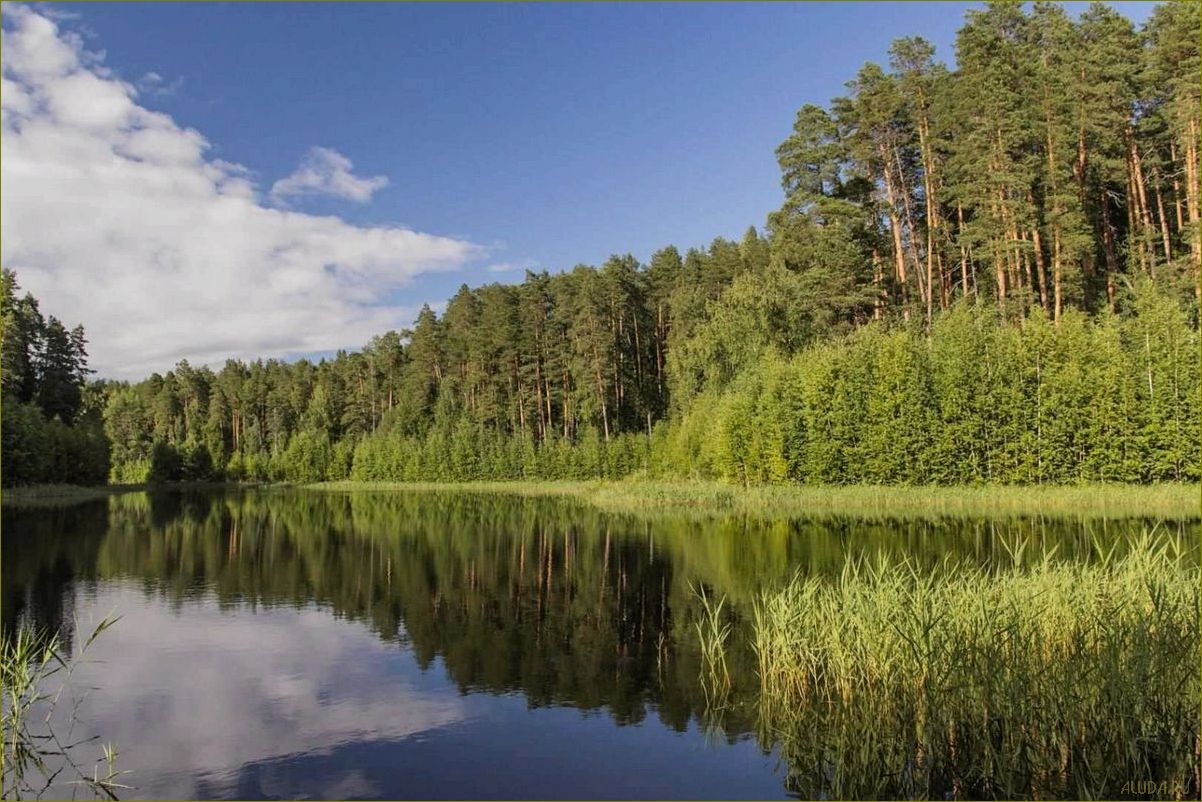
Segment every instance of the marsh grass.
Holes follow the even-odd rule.
[[[105,498],[111,494],[110,488],[97,488],[72,485],[36,485],[32,486],[4,488],[0,493],[0,505],[18,507],[52,507],[65,506]]]
[[[712,482],[622,481],[491,482],[441,483],[333,482],[306,485],[314,490],[339,491],[469,492],[576,498],[605,509],[620,512],[714,515],[735,513],[761,517],[842,515],[863,518],[912,518],[934,519],[951,516],[991,517],[1038,516],[1090,519],[1147,517],[1165,520],[1196,520],[1202,512],[1202,489],[1196,484],[1037,486],[821,486],[783,485],[739,487]]]
[[[81,658],[98,636],[117,620],[107,616],[95,628],[74,659],[65,655],[57,635],[23,626],[3,637],[0,646],[0,682],[3,688],[2,728],[3,732],[2,765],[0,769],[0,794],[4,799],[41,798],[58,782],[79,786],[96,797],[115,800],[119,790],[129,788],[116,781],[125,772],[116,770],[117,751],[112,744],[101,744],[101,755],[89,769],[76,762],[75,755],[79,747],[98,740],[94,738],[72,739],[77,717],[77,700],[64,718],[60,709],[67,698],[71,674]]]
[[[729,699],[732,685],[726,657],[728,641],[731,633],[731,623],[722,615],[726,600],[724,596],[716,599],[701,587],[694,589],[690,584],[690,588],[701,604],[701,612],[695,625],[701,647],[701,666],[699,680],[712,721],[719,721]]]
[[[755,606],[751,630],[759,677],[758,735],[765,746],[777,745],[788,767],[788,790],[805,798],[1121,798],[1139,782],[1155,781],[1165,797],[1199,797],[1199,569],[1176,540],[1146,534],[1120,557],[1098,545],[1098,559],[1088,564],[1059,561],[1051,552],[1033,560],[1016,546],[1011,565],[991,569],[947,563],[934,570],[919,570],[911,561],[852,560],[837,579],[797,577],[783,589],[765,594]],[[728,632],[698,626],[706,665],[728,646]]]

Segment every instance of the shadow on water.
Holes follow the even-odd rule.
[[[905,557],[926,569],[1013,563],[1014,544],[1025,541],[1032,555],[1054,549],[1058,560],[1081,562],[1097,559],[1096,543],[1124,544],[1150,522],[1047,519],[905,521],[832,518],[767,521],[734,516],[706,520],[638,517],[607,513],[572,501],[492,495],[380,493],[326,494],[292,490],[128,494],[67,508],[3,511],[2,612],[6,631],[21,621],[56,628],[69,643],[76,604],[107,589],[137,587],[139,604],[173,610],[181,627],[160,635],[165,656],[189,637],[188,626],[224,627],[231,614],[317,611],[369,629],[376,642],[411,655],[419,671],[448,679],[459,693],[493,700],[470,742],[482,761],[494,752],[494,786],[447,783],[453,762],[427,738],[395,743],[358,734],[307,752],[307,774],[279,755],[246,761],[239,773],[206,774],[207,766],[193,766],[191,784],[156,788],[205,796],[291,796],[324,787],[327,796],[598,796],[751,795],[798,793],[770,770],[780,744],[763,728],[759,678],[750,625],[754,601],[795,577],[837,577],[853,555]],[[652,783],[654,766],[619,781],[603,762],[594,779],[565,784],[521,774],[506,786],[504,765],[514,760],[493,742],[507,740],[497,721],[510,721],[513,739],[531,710],[547,710],[537,732],[572,732],[569,710],[587,711],[593,750],[631,763],[637,730],[612,727],[657,722],[663,730],[710,746],[759,744],[771,783],[698,786],[673,773],[675,785]],[[714,720],[711,692],[700,679],[713,669],[698,640],[698,626],[728,627],[720,728],[700,731]],[[1197,560],[1198,521],[1158,524]],[[366,761],[352,772],[360,781],[320,785],[314,774],[355,765],[356,754]],[[399,785],[387,765],[409,765],[408,782]],[[174,694],[178,679],[160,679],[159,696]],[[202,603],[216,607],[216,618],[191,612]],[[720,623],[706,606],[725,599]],[[600,739],[596,714],[612,723]],[[652,756],[666,741],[641,748]],[[239,720],[216,722],[235,731]]]

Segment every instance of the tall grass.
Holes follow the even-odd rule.
[[[4,488],[0,493],[0,505],[16,507],[49,507],[66,506],[106,498],[110,493],[108,488],[83,487],[74,485],[36,485]]]
[[[731,692],[731,678],[726,658],[727,645],[731,632],[731,625],[723,616],[726,597],[715,599],[701,587],[692,591],[701,602],[701,613],[695,625],[701,647],[701,667],[699,679],[707,707],[717,720],[725,708]]]
[[[752,631],[760,682],[758,721],[762,741],[779,746],[789,768],[788,789],[804,798],[1120,798],[1155,792],[1170,799],[1199,797],[1199,569],[1172,540],[1145,535],[1120,559],[1111,549],[1089,564],[1062,562],[1049,553],[1033,562],[1016,548],[1012,565],[991,569],[947,564],[934,571],[919,571],[909,562],[852,561],[836,581],[799,577],[782,589],[762,596],[754,611]],[[723,648],[708,629],[699,628],[705,651]]]
[[[330,491],[381,491],[502,493],[530,496],[560,496],[577,498],[607,510],[638,512],[666,510],[677,516],[683,510],[700,514],[735,513],[766,517],[843,515],[865,518],[897,518],[927,519],[951,516],[993,517],[1002,516],[1041,516],[1089,519],[1146,517],[1168,520],[1197,520],[1202,512],[1202,489],[1197,484],[1169,483],[1151,485],[1091,484],[1068,486],[888,486],[860,485],[844,486],[774,485],[745,488],[714,482],[692,481],[646,481],[632,480],[433,483],[359,482],[351,481],[320,483],[305,487]]]
[[[5,633],[0,644],[0,683],[3,689],[2,712],[3,747],[0,751],[0,794],[4,799],[41,798],[59,782],[80,787],[98,798],[116,800],[118,791],[129,787],[116,782],[123,773],[115,769],[117,753],[111,744],[101,744],[101,755],[88,770],[75,760],[78,748],[97,739],[71,740],[77,720],[77,705],[64,717],[56,714],[69,688],[70,676],[80,659],[66,656],[57,635],[23,626],[12,633]],[[80,656],[116,619],[106,617],[96,627],[79,651]]]

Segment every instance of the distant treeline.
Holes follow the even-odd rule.
[[[441,316],[423,308],[412,330],[382,334],[360,351],[321,361],[228,363],[218,371],[187,365],[134,384],[104,383],[104,424],[112,449],[113,481],[220,477],[287,480],[533,478],[684,474],[724,477],[737,482],[1020,482],[1197,479],[1199,457],[1198,310],[1202,256],[1199,222],[1199,6],[1189,1],[1158,5],[1141,31],[1105,5],[1093,4],[1076,21],[1055,3],[996,2],[969,13],[956,41],[956,70],[942,65],[922,38],[897,39],[887,68],[868,63],[827,108],[805,105],[778,153],[785,199],[763,230],[686,252],[664,247],[644,265],[628,255],[554,274],[529,272],[521,284],[460,288]]]

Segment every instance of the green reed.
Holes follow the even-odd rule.
[[[609,511],[620,512],[710,515],[736,513],[756,517],[775,518],[787,515],[821,516],[834,515],[874,518],[935,519],[951,516],[985,517],[1036,516],[1093,519],[1146,517],[1167,520],[1197,520],[1201,508],[1199,484],[1167,483],[1150,485],[1102,484],[1026,486],[964,486],[804,485],[790,484],[741,487],[709,481],[654,481],[633,479],[622,480],[432,483],[361,482],[351,481],[316,483],[305,487],[328,491],[374,491],[499,493],[526,496],[559,496],[579,499]]]
[[[0,795],[5,799],[42,798],[56,782],[79,786],[96,797],[116,800],[118,791],[129,787],[116,782],[119,776],[126,773],[115,769],[117,750],[110,744],[101,744],[101,755],[89,770],[75,761],[77,748],[97,738],[71,740],[77,722],[75,706],[65,717],[55,714],[69,689],[70,676],[86,650],[116,619],[106,617],[95,628],[74,659],[64,653],[57,634],[22,626],[0,638],[0,685],[3,689],[2,717],[3,747],[0,751]]]
[[[751,631],[759,675],[759,738],[778,746],[789,769],[788,788],[803,797],[1010,798],[1116,798],[1136,795],[1138,783],[1155,782],[1160,796],[1197,799],[1199,786],[1199,569],[1176,540],[1146,534],[1121,557],[1101,548],[1093,563],[1070,563],[1046,553],[1032,562],[1016,547],[1011,565],[992,569],[948,564],[924,572],[908,561],[852,560],[837,580],[797,577],[783,589],[764,594],[754,608]],[[722,651],[727,640],[699,625],[703,650]]]
[[[717,717],[725,708],[731,692],[731,678],[726,657],[727,645],[731,632],[731,624],[722,616],[726,601],[725,596],[715,599],[701,587],[693,591],[701,603],[701,611],[695,626],[701,646],[701,666],[699,679],[708,710]]]

